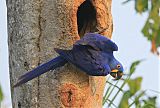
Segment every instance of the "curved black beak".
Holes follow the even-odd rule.
[[[110,74],[114,79],[115,77],[115,80],[118,80],[122,78],[123,74],[123,72],[116,69],[115,69],[111,71]]]

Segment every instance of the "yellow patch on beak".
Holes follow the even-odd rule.
[[[120,70],[114,69],[112,70],[110,71],[112,72],[118,72]]]

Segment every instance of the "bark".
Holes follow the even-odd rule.
[[[112,27],[111,4],[111,0],[48,0],[7,0],[8,22],[8,31],[9,53],[9,57],[11,86],[16,83],[18,77],[42,63],[47,61],[57,56],[57,53],[52,49],[57,48],[70,49],[73,43],[81,37],[87,32],[93,32],[103,28],[108,27],[106,31],[102,34],[110,38],[112,33]],[[66,64],[65,66],[50,72],[44,74],[39,77],[32,80],[20,87],[16,88],[11,88],[12,96],[12,100],[13,108],[78,108],[102,108],[102,102],[103,92],[105,84],[105,77],[92,77],[87,75],[83,72],[76,68],[70,64]]]

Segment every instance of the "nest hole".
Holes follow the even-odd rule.
[[[90,32],[94,32],[98,29],[96,29],[97,24],[96,15],[96,10],[90,0],[87,0],[83,2],[79,7],[77,12],[77,16],[78,32],[79,36],[81,37],[86,33]]]

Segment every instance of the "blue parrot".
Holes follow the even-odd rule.
[[[54,58],[46,63],[40,65],[36,68],[25,74],[19,77],[18,82],[13,86],[16,87],[30,80],[39,76],[44,73],[57,68],[63,66],[68,62],[74,65],[81,70],[89,75],[94,76],[105,76],[109,74],[116,79],[121,79],[121,78],[123,74],[123,67],[121,63],[114,57],[113,52],[114,51],[118,51],[118,46],[113,42],[109,39],[99,34],[93,33],[88,33],[84,35],[84,37],[77,41],[76,41],[71,50],[67,50],[59,49],[55,48],[55,50],[59,55],[58,57]]]

